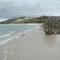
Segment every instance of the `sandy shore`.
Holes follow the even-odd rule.
[[[45,35],[43,30],[41,26],[38,27],[37,25],[37,28],[32,31],[27,32],[22,34],[23,35],[19,35],[19,37],[14,39],[6,44],[0,47],[0,60],[60,60],[60,35],[52,35],[48,36],[47,34],[47,36]]]

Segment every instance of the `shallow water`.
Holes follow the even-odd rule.
[[[2,45],[10,40],[12,40],[17,34],[18,33],[26,31],[30,29],[36,28],[35,27],[35,25],[22,24],[0,24],[0,45]]]
[[[23,36],[22,34],[18,39],[16,39],[13,41],[9,42],[6,49],[5,50],[5,54],[6,52],[5,56],[7,56],[6,60],[60,60],[60,34],[54,35],[46,35],[43,30],[43,26],[41,25],[37,26],[39,25],[35,25],[36,27],[36,29],[32,28],[35,30],[28,32],[30,33],[25,33],[27,34]],[[9,54],[12,50],[13,53],[12,54],[11,52],[12,56],[8,54],[7,55],[7,51]],[[4,54],[0,52],[0,55]],[[3,43],[4,45],[4,42]],[[5,57],[4,58],[5,60]]]
[[[11,59],[10,58],[8,58],[8,60],[10,59],[10,60],[60,60],[60,35],[47,35],[44,33],[42,25],[40,25],[39,27],[38,26],[36,26],[37,28],[36,30],[34,30],[25,35],[25,36],[18,39],[19,41],[17,41],[15,42],[15,46],[14,46],[14,40],[13,43],[11,42],[11,44],[10,45],[14,53],[13,56],[11,57]],[[15,49],[17,49],[15,50]],[[20,39],[21,39],[21,40]],[[13,47],[12,46],[13,46]],[[16,48],[17,47],[17,48]],[[9,57],[10,57],[10,56]]]

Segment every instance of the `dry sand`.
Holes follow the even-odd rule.
[[[44,34],[44,32],[42,28],[41,27],[40,25],[39,27],[38,27],[32,31],[27,32],[22,34],[23,35],[19,35],[19,37],[14,39],[6,44],[0,47],[0,60],[60,60],[60,35],[49,35],[49,36]]]

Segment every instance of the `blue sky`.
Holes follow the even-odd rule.
[[[36,16],[47,15],[51,16],[49,15],[53,16],[51,15],[59,16],[60,14],[60,0],[0,0],[0,18],[10,18],[22,16]]]

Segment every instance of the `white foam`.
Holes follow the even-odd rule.
[[[11,31],[11,32],[2,36],[0,36],[1,38],[6,37],[8,37],[7,39],[0,41],[0,46],[5,44],[12,40],[20,38],[21,35],[24,34],[28,33],[28,32],[32,31],[33,27],[32,29],[29,29],[27,30],[16,34],[16,36],[10,37],[7,36],[9,36],[16,31]]]
[[[12,40],[13,40],[14,36],[13,38],[8,38],[4,40],[0,41],[0,46],[5,44]]]
[[[10,33],[0,36],[0,38],[4,38],[9,36],[11,34]]]
[[[15,32],[16,31],[11,31],[10,33],[0,36],[0,39],[3,38],[10,36],[11,34]]]
[[[11,31],[10,34],[15,32],[16,31]]]
[[[39,28],[39,25],[36,25],[36,28]]]

